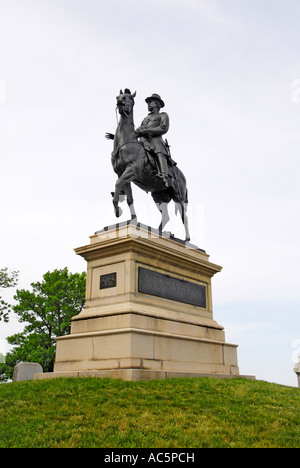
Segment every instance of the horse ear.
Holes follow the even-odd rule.
[[[120,88],[120,95],[124,93],[123,92]]]
[[[133,98],[137,97],[136,96],[136,90],[132,95]]]

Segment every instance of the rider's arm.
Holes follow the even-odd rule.
[[[148,132],[147,131],[145,127],[146,127],[146,122],[148,122],[147,116],[142,122],[140,127],[139,127],[135,129],[135,134],[136,132],[137,137],[141,137],[144,136],[144,132]]]

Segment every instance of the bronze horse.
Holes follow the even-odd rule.
[[[115,135],[107,133],[105,138],[114,140],[114,148],[111,159],[113,168],[118,177],[113,194],[113,203],[116,217],[120,217],[123,211],[119,206],[120,197],[126,196],[132,219],[136,218],[134,203],[131,186],[131,181],[146,192],[151,192],[152,197],[162,215],[161,223],[159,227],[161,233],[169,219],[168,209],[167,204],[172,200],[175,202],[176,212],[180,212],[182,221],[185,228],[186,241],[190,240],[187,214],[188,196],[185,177],[177,165],[169,161],[168,187],[165,186],[161,178],[157,177],[157,168],[153,166],[153,158],[150,158],[141,142],[138,139],[135,130],[133,115],[134,100],[136,93],[131,94],[130,89],[125,89],[124,93],[120,89],[120,94],[117,98],[117,108],[120,115],[120,119]]]

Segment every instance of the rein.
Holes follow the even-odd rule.
[[[118,146],[116,150],[115,152],[114,150],[114,152],[116,156],[119,152],[119,151],[124,145],[129,144],[141,144],[141,142],[140,142],[136,140],[137,141],[131,141],[125,142]]]
[[[118,107],[117,105],[115,109],[116,117],[117,125],[119,125],[118,114],[118,112],[117,112],[119,108]],[[127,114],[127,113],[123,107],[123,111],[127,119],[128,117],[129,119],[130,114]],[[136,128],[135,124],[133,124],[134,126],[134,128]]]
[[[118,106],[116,106],[115,111],[116,117],[117,125],[119,125],[118,114],[117,110],[118,112]]]

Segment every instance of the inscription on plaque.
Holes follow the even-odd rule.
[[[170,276],[171,275],[162,274],[155,271],[139,267],[138,276],[138,292],[148,294],[159,297],[185,303],[190,305],[194,305],[202,308],[206,308],[206,287],[202,285]]]
[[[117,276],[116,272],[114,273],[112,273],[100,276],[100,289],[107,289],[111,288],[116,287],[117,283]]]

